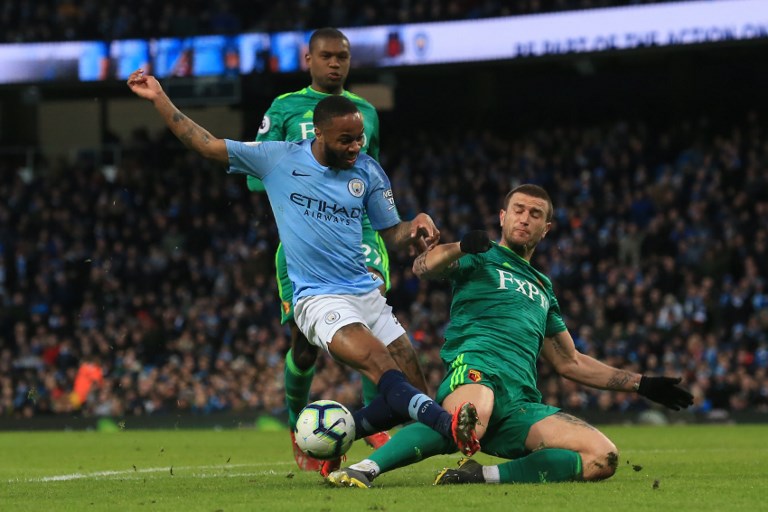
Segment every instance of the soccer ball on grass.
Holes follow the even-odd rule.
[[[295,429],[295,437],[296,443],[303,452],[316,459],[327,460],[338,458],[349,450],[355,438],[355,424],[352,414],[346,407],[339,403],[331,400],[319,400],[309,404],[300,412]]]

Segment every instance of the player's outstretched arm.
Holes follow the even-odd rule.
[[[575,382],[595,388],[619,391],[634,391],[639,383],[642,375],[612,367],[580,352],[576,349],[573,339],[569,332],[565,330],[553,336],[544,339],[541,355],[552,364],[558,374]]]
[[[452,269],[456,267],[458,259],[465,254],[477,254],[485,252],[492,246],[486,231],[470,231],[457,243],[441,244],[419,255],[415,260],[413,266],[413,273],[421,278],[432,279],[443,278]]]
[[[224,163],[228,163],[228,155],[225,141],[214,136],[179,111],[164,92],[159,82],[152,75],[145,75],[143,70],[139,69],[130,74],[127,83],[129,88],[138,96],[152,102],[168,127],[187,147],[202,155],[203,157]]]
[[[415,253],[424,251],[435,246],[439,242],[440,233],[431,217],[424,213],[420,213],[410,221],[403,221],[389,228],[379,231],[387,246],[401,248],[408,246],[415,249]]]
[[[681,378],[659,377],[650,377],[609,366],[591,357],[581,353],[576,349],[572,338],[567,330],[545,339],[541,353],[544,358],[550,362],[558,373],[564,377],[579,383],[593,388],[628,392],[633,391],[649,399],[677,411],[692,405],[692,395],[686,390],[678,386]]]
[[[412,269],[416,276],[423,279],[440,279],[445,277],[450,271],[458,266],[457,260],[463,255],[460,249],[460,243],[453,243],[441,244],[428,251],[421,253],[414,261]]]

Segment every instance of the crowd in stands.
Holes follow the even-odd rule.
[[[290,335],[280,324],[273,258],[278,236],[265,195],[247,193],[244,180],[198,158],[165,133],[156,135],[139,130],[123,146],[116,173],[105,172],[88,157],[45,162],[30,176],[0,160],[0,418],[58,414],[116,417],[226,411],[283,414],[283,361]],[[498,238],[498,211],[504,194],[519,182],[535,182],[549,189],[556,207],[554,229],[541,244],[532,262],[551,276],[568,326],[580,350],[618,366],[650,374],[682,375],[695,395],[694,414],[768,412],[768,140],[765,121],[752,111],[736,121],[681,120],[658,126],[619,120],[601,125],[547,127],[512,136],[484,128],[435,134],[427,130],[387,132],[381,159],[391,178],[401,215],[408,220],[419,210],[431,213],[446,241],[456,241],[469,229],[485,228]],[[412,275],[408,254],[392,254],[392,288],[388,299],[412,337],[434,391],[444,372],[438,353],[448,318],[451,291],[446,283],[422,282]],[[588,411],[639,412],[652,406],[635,395],[589,390],[563,380],[542,363],[539,384],[546,401],[577,413]],[[356,407],[360,402],[359,376],[323,357],[312,390],[312,398],[332,398]]]
[[[660,3],[672,0],[519,0],[512,2],[497,0],[371,0],[364,2],[349,0],[284,0],[279,2],[262,0],[166,1],[137,0],[130,2],[109,0],[4,0],[0,6],[0,43],[78,40],[108,40],[173,36],[178,37],[202,34],[229,34],[258,31],[305,30],[325,26],[348,27],[388,24],[472,19],[605,7]]]

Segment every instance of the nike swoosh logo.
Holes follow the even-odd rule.
[[[297,170],[293,170],[292,173],[293,176],[302,176],[307,177],[305,176],[310,176],[310,174],[299,173]]]

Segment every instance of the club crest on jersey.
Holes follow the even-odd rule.
[[[334,324],[336,322],[340,319],[340,314],[337,312],[333,311],[326,314],[325,318],[325,322],[330,325]]]
[[[472,369],[471,368],[468,372],[468,378],[473,382],[480,382],[482,379],[482,375],[480,371]]]
[[[259,127],[258,134],[266,134],[264,133],[270,132],[269,131],[271,127],[271,121],[269,117],[270,116],[265,115],[263,118]]]
[[[351,194],[355,197],[361,197],[364,193],[365,189],[365,185],[363,181],[359,178],[355,178],[350,180],[348,184],[348,189]]]

